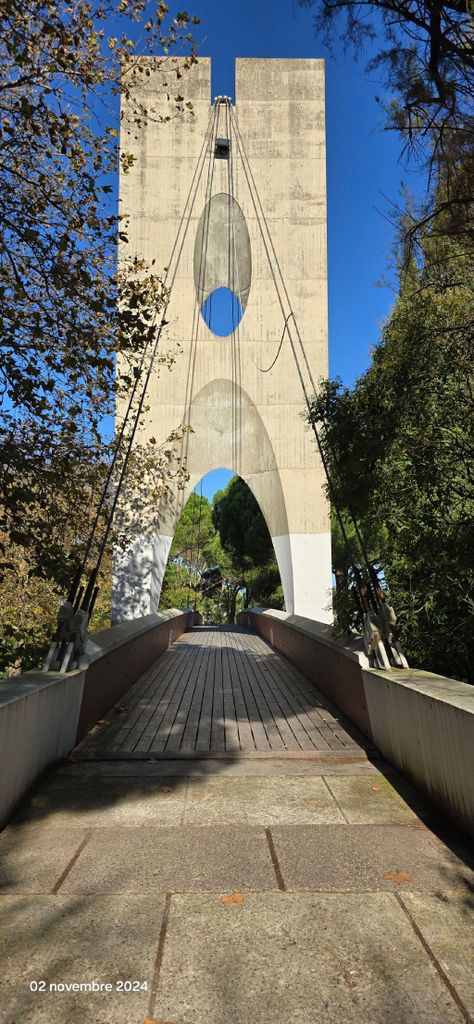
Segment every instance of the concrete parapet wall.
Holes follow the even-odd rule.
[[[419,670],[392,670],[386,673],[369,669],[362,672],[373,740],[386,759],[397,767],[455,822],[474,836],[474,688],[468,684]]]
[[[95,724],[132,685],[147,668],[184,632],[193,625],[193,613],[191,609],[183,610],[172,609],[156,614],[149,614],[139,619],[126,621],[90,636],[88,652],[90,661],[85,680],[76,739],[78,743]]]
[[[369,663],[363,651],[346,647],[333,637],[330,625],[296,615],[274,610],[249,609],[237,614],[237,621],[257,632],[299,669],[336,706],[355,724],[366,737],[371,738],[371,730],[362,677],[362,667],[369,667]]]
[[[384,757],[404,774],[450,818],[466,831],[474,835],[474,688],[464,683],[416,669],[383,671],[370,669],[365,655],[353,645],[346,646],[331,636],[331,627],[302,617],[271,610],[249,609],[237,615],[237,622],[254,630],[285,656],[370,738]]]
[[[37,672],[29,672],[12,680],[0,682],[0,826],[5,823],[16,804],[44,770],[69,752],[75,744],[76,732],[83,692],[85,671],[75,671],[62,676]]]
[[[192,624],[192,610],[181,611],[173,610],[124,623],[91,635],[89,642],[90,666],[85,670],[78,670],[64,675],[46,674],[39,671],[32,671],[10,680],[0,681],[0,827],[7,821],[15,806],[42,772],[70,752],[77,742],[164,650]]]

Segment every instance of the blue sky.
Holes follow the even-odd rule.
[[[382,129],[383,115],[374,97],[387,98],[381,82],[367,76],[365,66],[370,54],[357,64],[337,43],[335,57],[330,55],[315,34],[313,11],[296,7],[290,0],[275,0],[270,4],[243,0],[237,5],[229,0],[190,0],[189,10],[202,19],[195,36],[203,39],[200,54],[212,57],[212,94],[234,94],[234,63],[236,57],[323,57],[326,61],[326,116],[327,138],[329,323],[330,376],[340,376],[349,385],[368,365],[371,349],[377,341],[380,325],[394,301],[394,292],[375,283],[387,275],[394,232],[386,218],[391,201],[398,201],[402,179],[417,192],[422,186],[421,179],[398,162],[401,145],[397,136]]]
[[[422,178],[399,163],[400,140],[393,134],[383,130],[383,115],[375,97],[388,98],[381,82],[366,74],[365,67],[370,54],[355,63],[350,53],[344,54],[342,42],[336,43],[333,57],[315,35],[313,11],[296,7],[290,0],[272,0],[272,4],[243,0],[237,5],[229,0],[190,0],[189,11],[202,18],[195,37],[203,39],[199,53],[212,58],[212,94],[234,94],[234,63],[236,57],[323,57],[326,61],[326,107],[328,218],[329,340],[330,377],[339,376],[350,386],[369,364],[371,351],[379,336],[380,326],[394,302],[395,294],[391,288],[377,286],[377,282],[388,277],[394,230],[387,218],[391,203],[399,200],[402,180],[416,193],[424,187]],[[224,485],[228,476],[218,472],[204,482],[203,493],[210,498],[214,490]]]

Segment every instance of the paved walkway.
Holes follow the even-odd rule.
[[[70,761],[42,782],[0,837],[0,953],[1,957],[0,1022],[12,1024],[142,1024],[146,1021],[174,1024],[457,1024],[471,1020],[474,1013],[473,865],[462,839],[439,820],[426,802],[383,762],[351,749],[352,763],[335,759],[333,750],[291,755],[283,750],[254,758],[237,751],[210,757],[129,758]],[[107,991],[72,991],[73,986],[111,986]]]

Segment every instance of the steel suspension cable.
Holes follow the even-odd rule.
[[[68,600],[72,603],[76,602],[78,594],[80,581],[85,571],[94,541],[111,482],[123,444],[126,429],[130,419],[139,384],[151,344],[151,340],[145,343],[138,368],[134,368],[134,382],[125,413],[116,442],[114,452],[101,493],[97,509],[81,563],[76,572],[70,590]],[[186,217],[186,213],[190,200],[191,205],[187,218],[188,225],[194,204],[204,162],[206,148],[212,127],[213,114],[211,113],[201,149],[194,171],[189,191],[186,199],[172,250],[163,281],[163,289],[165,289],[169,278],[173,279],[163,308],[161,323],[158,329],[159,337],[165,323],[165,318],[187,230],[187,226],[180,246],[179,243],[180,236]],[[173,272],[171,269],[177,250],[178,258]],[[95,579],[100,566],[96,565]]]
[[[191,331],[191,337],[185,400],[185,417],[189,419],[193,394],[194,378],[199,330],[199,325],[201,294],[204,294],[207,265],[207,257],[211,209],[210,204],[212,193],[215,157],[215,144],[218,120],[218,106],[215,102],[211,115],[212,128],[210,136],[209,161],[207,171],[204,212],[203,239],[199,261],[198,279],[195,283],[197,291],[197,302],[193,302],[193,313]],[[189,442],[188,438],[183,442],[182,455],[183,462],[186,458]]]
[[[373,568],[370,563],[353,513],[349,510],[361,548],[362,559],[365,564],[367,573],[367,583],[363,583],[350,540],[347,534],[340,509],[338,496],[312,415],[311,402],[289,327],[290,314],[286,315],[285,305],[282,299],[270,253],[272,252],[278,271],[283,291],[293,317],[293,321],[308,373],[309,380],[315,392],[316,388],[292,306],[265,216],[249,161],[234,113],[231,108],[231,113],[235,128],[238,147],[257,222],[261,235],[280,306],[288,331],[288,336],[309,416],[309,420],[313,431],[327,481],[332,501],[355,578],[357,588],[360,593],[361,601],[364,605],[364,588],[376,612],[379,608],[380,604],[372,579]],[[265,226],[268,237],[268,242],[263,229],[262,220]]]
[[[200,491],[199,516],[198,525],[197,550],[197,559],[199,560],[200,543],[201,535],[202,504],[202,480],[201,478]],[[196,586],[194,589],[194,611],[196,611],[197,597],[196,590]],[[201,574],[198,568],[199,576]]]
[[[324,453],[316,426],[313,420],[311,402],[288,324],[292,315],[296,334],[313,391],[317,390],[288,292],[259,195],[251,167],[235,115],[231,107],[231,115],[234,123],[238,147],[257,222],[261,235],[285,324],[308,411],[310,423],[314,434],[343,538],[352,566],[359,591],[362,591],[360,571],[355,560],[351,542],[348,537],[341,515],[337,493],[329,471],[329,467]],[[350,502],[346,498],[346,503],[355,531],[367,573],[367,592],[375,611],[379,610],[380,602],[373,581],[373,569]],[[281,296],[270,252],[272,253],[278,272],[283,292],[291,312],[286,316],[285,306]],[[344,487],[335,453],[331,450],[342,485]],[[262,220],[269,238],[267,243],[262,225]],[[279,349],[283,341],[283,337]]]

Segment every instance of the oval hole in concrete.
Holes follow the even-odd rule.
[[[244,311],[238,297],[228,287],[221,287],[214,290],[206,299],[201,308],[201,313],[208,328],[217,336],[226,337],[232,334],[242,319]]]

